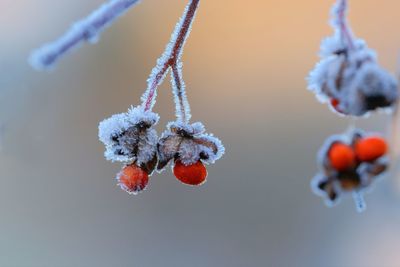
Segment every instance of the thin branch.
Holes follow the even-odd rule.
[[[117,18],[122,15],[140,1],[138,0],[110,0],[109,2],[104,4],[99,8],[84,19],[74,24],[65,34],[55,41],[47,44],[33,52],[29,60],[32,67],[38,70],[46,69],[52,66],[63,56],[78,46],[85,41],[93,43],[97,41],[98,37],[103,30],[108,26]]]
[[[182,69],[182,65],[181,62],[178,66],[175,64],[171,66],[172,70],[171,74],[172,78],[173,91],[174,93],[176,108],[176,115],[178,120],[184,123],[188,123],[190,119],[191,115],[190,114],[190,109],[189,102],[188,102],[185,88],[185,84],[183,80]]]
[[[348,1],[346,0],[338,0],[333,10],[334,20],[333,24],[336,26],[339,33],[344,42],[346,42],[350,50],[353,50],[355,47],[353,37],[353,35],[348,25],[346,15],[347,17],[348,5]]]
[[[169,68],[177,65],[179,61],[182,54],[183,48],[186,42],[188,36],[190,32],[192,24],[196,14],[200,0],[190,0],[186,8],[182,17],[176,26],[170,41],[161,57],[158,59],[156,67],[152,71],[148,80],[148,86],[146,91],[142,97],[142,105],[145,111],[151,110],[155,103],[157,87],[162,83]]]

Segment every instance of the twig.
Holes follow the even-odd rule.
[[[139,2],[139,0],[110,0],[109,2],[104,4],[99,8],[84,19],[74,24],[65,34],[55,41],[47,44],[33,52],[30,57],[29,62],[35,69],[40,70],[47,69],[51,67],[63,56],[78,46],[85,41],[93,43],[97,41],[99,35],[107,26],[111,25],[114,20],[126,12],[133,6]]]
[[[180,59],[182,55],[184,45],[190,32],[192,24],[196,14],[200,0],[190,0],[186,8],[182,17],[176,26],[170,41],[161,57],[158,59],[157,64],[152,71],[148,80],[148,86],[146,91],[142,97],[142,105],[145,111],[151,110],[155,103],[155,99],[157,91],[157,87],[162,83],[169,68],[175,69],[173,68],[179,69]],[[179,81],[181,85],[179,90],[185,90],[182,78],[180,77]],[[185,120],[187,120],[190,114],[183,115]],[[184,100],[180,105],[184,107],[185,105]],[[180,94],[185,95],[184,91]],[[183,110],[177,107],[177,113],[178,109]]]
[[[346,0],[338,0],[338,1],[335,6],[333,12],[334,18],[333,23],[337,28],[338,31],[340,35],[347,44],[348,45],[350,50],[353,50],[355,47],[352,33],[348,25],[346,17],[348,8],[348,1]]]

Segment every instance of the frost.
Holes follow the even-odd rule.
[[[339,0],[332,10],[334,17],[331,23],[335,30],[334,36],[326,38],[322,42],[320,52],[321,60],[311,72],[308,78],[308,86],[310,90],[314,92],[319,100],[324,103],[329,103],[333,110],[341,114],[346,115],[361,116],[371,111],[381,108],[386,108],[394,106],[398,98],[397,82],[394,77],[378,65],[375,52],[367,47],[365,41],[354,38],[348,26],[344,16],[346,12],[347,1]]]
[[[189,122],[189,121],[191,117],[190,106],[187,97],[185,84],[183,80],[182,70],[183,64],[179,62],[178,66],[172,68],[171,77],[171,82],[173,90],[177,120],[181,122]]]
[[[57,62],[57,60],[75,48],[79,46],[82,42],[87,41],[94,44],[98,39],[100,34],[107,26],[111,25],[113,21],[123,14],[134,5],[140,1],[138,0],[111,0],[100,7],[84,19],[73,24],[69,30],[62,36],[54,42],[46,44],[32,53],[29,60],[30,64],[36,69],[39,70],[48,69]]]
[[[355,165],[347,170],[341,171],[336,170],[331,164],[328,154],[332,146],[337,143],[342,143],[354,148],[355,144],[363,138],[370,136],[360,130],[349,130],[346,134],[340,135],[335,135],[328,138],[318,153],[318,163],[321,171],[312,179],[311,184],[313,192],[319,196],[323,197],[325,202],[328,206],[332,206],[338,203],[342,195],[352,193],[358,211],[363,211],[366,207],[362,197],[364,192],[368,192],[375,180],[387,170],[389,163],[386,155],[380,157],[372,161],[362,161],[358,159]]]
[[[132,108],[126,113],[114,115],[112,117],[101,122],[99,126],[99,139],[106,146],[105,157],[109,160],[122,162],[128,164],[135,163],[139,166],[147,167],[150,172],[154,169],[157,159],[156,155],[158,138],[156,132],[152,127],[159,121],[159,116],[155,113],[148,111],[144,111],[140,108]]]
[[[178,122],[172,122],[168,124],[168,130],[163,133],[158,144],[159,164],[157,168],[161,170],[173,159],[180,160],[183,164],[188,165],[194,164],[200,160],[207,164],[212,164],[222,156],[225,150],[220,140],[211,134],[206,134],[204,126],[199,122],[195,123],[191,125]]]

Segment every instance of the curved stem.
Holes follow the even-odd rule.
[[[182,75],[182,66],[180,65],[175,64],[171,66],[172,70],[171,74],[172,78],[173,91],[174,93],[176,108],[176,116],[178,120],[184,123],[188,123],[190,119],[190,108],[186,93],[185,86]]]
[[[335,12],[336,17],[339,30],[341,37],[349,47],[350,50],[356,49],[355,48],[353,37],[350,29],[348,25],[346,17],[348,8],[348,1],[346,0],[338,0]]]
[[[182,17],[176,26],[170,41],[161,57],[159,59],[156,66],[153,69],[148,80],[148,86],[145,92],[142,97],[142,105],[144,110],[147,111],[151,110],[155,103],[157,89],[164,79],[167,72],[170,68],[176,67],[179,61],[182,54],[183,48],[191,29],[192,24],[196,14],[199,4],[200,0],[190,0],[186,8]]]

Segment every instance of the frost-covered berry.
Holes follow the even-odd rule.
[[[329,160],[332,167],[337,170],[340,171],[345,171],[345,170],[353,168],[356,162],[356,158],[354,150],[349,146],[345,144],[337,142],[333,144],[329,150],[328,155]]]
[[[335,35],[326,39],[322,42],[320,55],[321,60],[310,74],[309,79],[309,88],[316,94],[318,99],[324,103],[328,103],[334,111],[344,115],[362,116],[368,112],[381,108],[393,107],[398,98],[398,85],[396,79],[389,73],[379,66],[375,52],[367,47],[366,43],[362,40],[354,38],[347,24],[345,17],[348,3],[344,0],[338,0],[338,3],[334,6],[332,26],[335,28]]]
[[[167,164],[173,159],[181,163],[186,166],[197,164],[199,161],[203,163],[209,164],[213,163],[223,155],[224,151],[224,147],[219,139],[210,134],[206,134],[204,126],[199,122],[191,124],[176,122],[168,123],[168,130],[163,133],[159,141],[158,146],[159,163],[157,168],[160,170],[164,169]]]
[[[335,135],[328,139],[320,150],[318,160],[321,171],[316,175],[312,181],[312,187],[315,193],[323,197],[328,205],[335,204],[342,194],[347,192],[351,192],[356,196],[357,202],[359,207],[363,206],[361,194],[369,188],[376,178],[387,170],[388,164],[388,159],[386,155],[387,150],[386,143],[384,139],[375,135],[370,135],[366,134],[360,130],[354,131],[341,135]]]
[[[133,164],[125,166],[125,167],[118,173],[116,178],[121,189],[129,193],[130,194],[136,194],[140,192],[145,189],[147,185],[149,180],[149,176],[147,172],[140,167],[134,164]]]
[[[387,153],[387,149],[388,150],[386,141],[381,137],[379,136],[371,136],[369,137],[363,138],[359,140],[355,143],[355,151],[358,159],[362,161],[373,161],[383,156]]]
[[[104,144],[106,148],[105,156],[108,160],[122,162],[126,164],[130,164],[134,163],[144,169],[150,174],[152,173],[157,163],[157,145],[158,139],[157,134],[153,126],[158,122],[159,118],[157,114],[150,111],[143,111],[142,108],[139,107],[130,109],[127,113],[117,114],[101,122],[99,126],[99,138]]]
[[[204,165],[201,161],[197,161],[196,163],[188,165],[183,164],[180,160],[178,160],[174,163],[173,172],[174,174],[177,179],[183,183],[188,185],[197,186],[202,184],[206,181],[207,173],[206,167]]]

